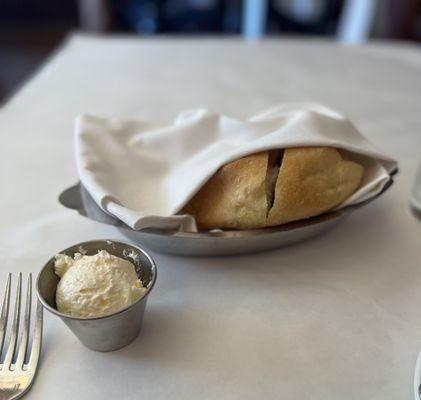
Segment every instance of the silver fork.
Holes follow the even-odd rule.
[[[27,364],[25,361],[27,355],[31,312],[32,286],[32,277],[30,273],[27,284],[24,324],[20,345],[17,351],[21,302],[22,272],[18,278],[16,298],[13,320],[9,342],[3,363],[0,364],[0,400],[8,400],[20,398],[29,390],[32,384],[37,370],[41,347],[43,310],[41,304],[37,301],[35,324],[30,355]],[[11,279],[11,274],[9,274],[7,281],[1,314],[0,319],[0,355],[2,352],[4,343],[9,311]]]

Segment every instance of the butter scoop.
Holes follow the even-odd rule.
[[[91,256],[75,253],[73,258],[64,254],[56,254],[55,259],[55,273],[61,278],[57,286],[56,299],[57,308],[60,312],[77,317],[98,317],[115,313],[128,307],[135,302],[145,293],[146,289],[137,275],[133,264],[129,261],[115,256],[101,249],[96,255]]]

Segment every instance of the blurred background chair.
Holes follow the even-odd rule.
[[[75,30],[100,33],[131,32],[143,37],[157,34],[170,35],[240,35],[249,40],[257,40],[266,35],[284,37],[289,36],[320,36],[346,43],[361,43],[370,39],[400,39],[421,41],[421,0],[59,0],[0,0],[0,102],[13,92],[16,88],[63,39],[68,33]]]
[[[338,16],[336,38],[340,41],[346,43],[360,43],[364,42],[368,39],[372,29],[376,10],[377,0],[346,0],[341,6],[340,16]],[[242,31],[245,38],[249,40],[254,40],[259,39],[265,34],[268,14],[268,0],[244,0],[243,11],[243,20]],[[313,23],[321,23],[320,18],[317,22],[318,17],[325,12],[329,5],[328,2],[301,0],[282,1],[278,5],[282,11],[282,6],[287,9],[290,19],[304,24]]]

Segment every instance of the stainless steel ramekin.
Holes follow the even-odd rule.
[[[91,318],[82,318],[64,314],[57,310],[55,297],[57,285],[60,279],[54,272],[54,256],[47,262],[40,272],[37,279],[37,294],[40,301],[48,311],[61,318],[64,322],[85,346],[96,351],[112,351],[124,347],[137,337],[141,329],[144,312],[148,296],[155,284],[157,273],[156,265],[148,253],[137,247],[126,243],[109,240],[97,240],[80,243],[58,252],[73,257],[74,253],[81,252],[87,255],[94,255],[100,250],[105,250],[111,254],[128,260],[134,264],[137,272],[147,290],[141,298],[125,309],[109,315]]]

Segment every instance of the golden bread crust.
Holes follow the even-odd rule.
[[[334,208],[348,198],[359,187],[363,173],[363,166],[351,161],[345,161],[336,148],[322,147],[309,147],[305,148],[293,148],[285,150],[283,160],[279,172],[275,188],[274,203],[268,214],[266,226],[272,226],[315,216]]]
[[[204,229],[209,229],[225,227],[244,229],[265,225],[266,216],[266,193],[265,182],[268,159],[268,152],[262,152],[245,157],[225,165],[218,170],[193,198],[184,209],[184,212],[194,215],[199,226]]]

